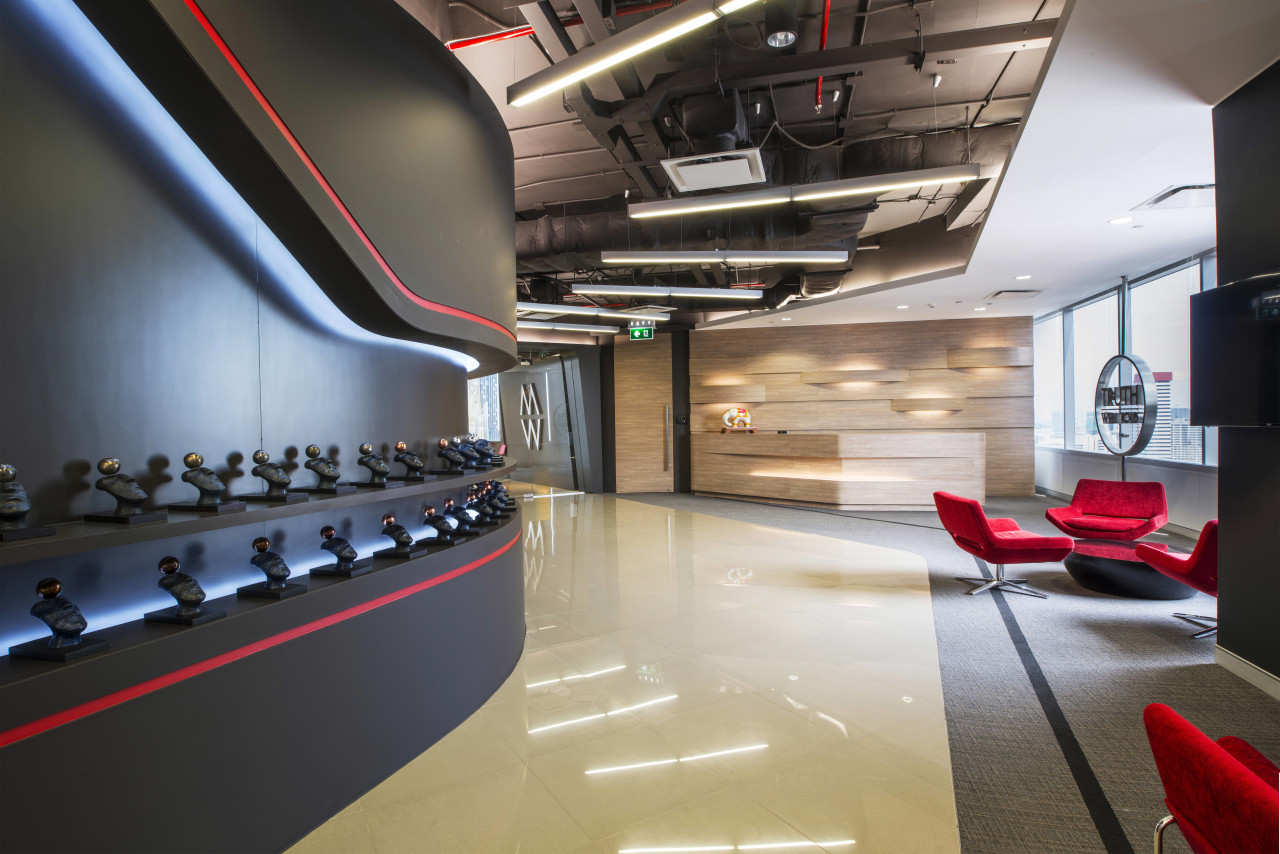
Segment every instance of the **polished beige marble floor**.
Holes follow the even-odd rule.
[[[482,709],[425,753],[297,844],[293,853],[531,852],[824,851],[855,854],[959,851],[938,660],[925,561],[911,553],[659,508],[606,495],[530,499],[524,503],[527,648],[513,674]],[[533,488],[513,483],[515,497]]]

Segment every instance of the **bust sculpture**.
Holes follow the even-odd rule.
[[[455,471],[459,470],[468,463],[468,458],[453,447],[447,438],[439,439],[437,456],[445,460],[448,464],[447,468],[451,471]]]
[[[255,465],[251,471],[253,475],[263,479],[268,487],[264,497],[280,500],[287,498],[291,478],[279,464],[270,462],[270,456],[265,450],[259,449],[253,454],[252,459]]]
[[[474,463],[480,461],[480,454],[473,449],[464,436],[459,435],[452,438],[452,444],[455,449],[466,458],[468,462]]]
[[[183,462],[187,470],[182,473],[181,477],[183,481],[196,487],[199,493],[199,497],[196,503],[199,506],[216,506],[222,503],[222,497],[226,487],[214,471],[204,466],[204,458],[198,453],[192,452],[184,455]]]
[[[103,476],[96,481],[95,486],[98,490],[106,492],[116,498],[117,504],[113,515],[120,517],[139,516],[145,514],[141,506],[148,498],[147,494],[133,477],[120,472],[121,464],[119,460],[114,458],[103,458],[97,465],[97,469]]]
[[[463,532],[468,532],[473,530],[472,524],[472,517],[461,507],[456,505],[452,498],[447,498],[444,503],[443,515],[457,522],[456,530]]]
[[[0,534],[7,532],[30,531],[34,530],[24,521],[31,509],[30,501],[24,486],[16,480],[16,470],[12,465],[2,464],[0,468]],[[50,534],[54,533],[51,529],[40,529]]]
[[[322,539],[321,548],[330,553],[336,558],[336,564],[333,568],[339,571],[349,571],[353,569],[358,553],[345,538],[336,536],[336,530],[331,526],[324,526],[321,531]]]
[[[469,489],[466,504],[464,505],[465,509],[475,514],[475,518],[481,521],[488,521],[494,519],[497,515],[495,511],[480,499],[480,494],[478,489],[474,486]]]
[[[51,649],[63,649],[80,645],[81,635],[87,627],[87,622],[78,607],[65,597],[61,595],[63,586],[60,580],[50,576],[38,582],[35,590],[42,598],[31,607],[30,613],[48,626],[52,634],[46,645]]]
[[[375,453],[372,444],[366,443],[359,446],[359,451],[362,455],[358,460],[358,464],[370,471],[370,479],[367,483],[371,485],[387,485],[386,476],[390,473],[390,469],[385,460],[381,455]]]
[[[406,470],[406,476],[413,478],[422,478],[425,464],[418,455],[410,450],[406,442],[400,441],[395,444],[396,453],[394,460],[403,464]]]
[[[283,558],[276,553],[270,550],[270,540],[265,537],[259,537],[253,540],[252,545],[256,553],[249,561],[266,575],[265,590],[279,590],[285,587],[291,572]]]
[[[445,516],[438,514],[434,506],[429,506],[424,509],[424,516],[423,521],[425,525],[435,530],[439,533],[435,539],[440,540],[446,540],[452,537],[455,528]]]
[[[396,522],[396,517],[389,513],[382,517],[383,528],[381,533],[391,539],[396,544],[392,556],[399,557],[408,557],[412,555],[413,538],[404,527]]]
[[[491,458],[499,456],[498,449],[494,448],[491,442],[484,438],[471,434],[471,443],[474,448],[483,455]]]
[[[326,491],[336,491],[342,474],[331,459],[321,456],[321,450],[318,445],[312,444],[305,447],[305,453],[308,458],[305,467],[316,474],[319,480],[318,489]]]
[[[174,556],[166,556],[159,561],[158,568],[162,574],[157,585],[174,597],[178,604],[174,615],[183,618],[192,618],[201,616],[206,595],[194,577],[180,570],[181,566],[179,559]]]

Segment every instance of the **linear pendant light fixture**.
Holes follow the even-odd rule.
[[[559,62],[509,86],[507,90],[508,105],[515,107],[522,106],[653,49],[725,16],[734,13],[760,0],[728,0],[722,3],[715,0],[689,0],[646,20],[641,22],[595,45],[587,47]]]
[[[517,330],[523,329],[571,332],[584,332],[603,335],[614,335],[621,331],[619,327],[613,326],[535,321],[525,321],[517,320],[516,324]]]
[[[763,290],[746,288],[718,288],[614,285],[576,284],[572,286],[575,293],[597,295],[610,295],[634,297],[675,297],[733,299],[763,299]]]
[[[624,265],[647,266],[670,264],[682,265],[703,264],[721,264],[732,266],[779,264],[823,265],[842,265],[848,263],[849,255],[847,250],[715,250],[705,251],[602,251],[600,263],[608,265]]]
[[[643,202],[629,205],[628,212],[630,218],[652,218],[796,202],[812,201],[851,196],[876,195],[894,190],[972,181],[980,177],[980,164],[967,164],[887,174],[744,192]]]
[[[578,306],[524,302],[516,302],[516,310],[551,315],[576,315],[629,320],[640,319],[665,322],[669,319],[666,314],[658,312],[625,312],[588,306]]]

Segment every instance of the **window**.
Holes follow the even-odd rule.
[[[1033,325],[1034,429],[1035,445],[1062,448],[1065,440],[1064,421],[1063,317],[1058,315]]]
[[[1099,437],[1094,417],[1094,394],[1098,377],[1105,363],[1119,351],[1118,300],[1116,293],[1112,292],[1101,299],[1072,311],[1071,326],[1071,357],[1073,384],[1071,395],[1074,408],[1072,448],[1105,453],[1106,449]]]
[[[1190,393],[1190,296],[1200,291],[1200,271],[1198,265],[1193,265],[1133,287],[1130,293],[1132,341],[1130,352],[1146,361],[1152,372],[1157,394],[1157,421],[1151,440],[1141,457],[1199,463],[1203,461],[1203,428],[1191,425],[1189,415]]]
[[[491,441],[500,441],[502,437],[499,396],[498,375],[494,374],[489,376],[468,380],[467,386],[468,402],[468,431]]]

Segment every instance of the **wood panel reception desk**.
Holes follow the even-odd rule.
[[[757,498],[782,503],[832,507],[849,510],[910,510],[933,509],[932,493],[938,489],[985,501],[985,434],[978,432],[914,432],[906,433],[696,433],[692,437],[692,486],[694,493],[736,498]]]

